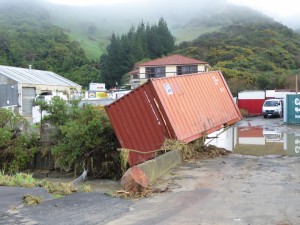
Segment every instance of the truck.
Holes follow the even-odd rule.
[[[262,113],[264,117],[264,118],[271,117],[283,117],[283,100],[281,99],[268,99],[264,101],[262,108]]]

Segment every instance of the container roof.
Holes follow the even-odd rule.
[[[81,87],[81,86],[55,73],[49,71],[45,71],[32,69],[19,68],[15,67],[7,66],[0,65],[0,75],[3,75],[11,79],[23,84],[34,84],[51,85]]]
[[[172,55],[157,59],[138,64],[137,66],[155,66],[172,65],[187,65],[204,64],[208,64],[208,63],[203,61],[191,58],[177,54],[173,55]]]

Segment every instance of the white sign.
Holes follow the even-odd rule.
[[[103,91],[107,90],[105,88],[105,83],[90,83],[89,88],[90,91]]]

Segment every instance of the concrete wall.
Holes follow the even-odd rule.
[[[161,176],[166,173],[170,170],[178,165],[182,164],[183,162],[182,152],[181,151],[173,150],[174,151],[170,151],[151,160],[149,160],[145,162],[138,165],[138,167],[142,169],[149,179],[151,184],[153,182]]]

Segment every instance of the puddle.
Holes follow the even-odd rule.
[[[276,127],[252,126],[246,127],[232,127],[215,132],[209,135],[206,144],[209,144],[229,150],[236,154],[251,155],[256,156],[273,155],[300,156],[300,133],[286,132],[290,129],[281,130]],[[293,129],[289,130],[292,131]]]

